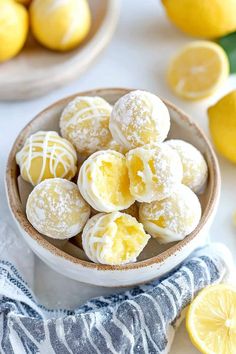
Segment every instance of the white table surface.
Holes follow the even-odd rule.
[[[209,135],[206,109],[220,97],[236,86],[236,78],[232,75],[221,91],[209,99],[194,103],[181,100],[174,96],[170,91],[165,82],[165,72],[168,61],[180,46],[194,39],[184,35],[171,25],[165,16],[159,0],[122,0],[121,12],[118,27],[111,43],[92,67],[79,79],[68,86],[53,92],[44,97],[29,101],[5,103],[0,103],[0,217],[12,225],[12,219],[7,205],[4,187],[4,176],[7,157],[11,146],[16,136],[26,123],[45,107],[60,98],[79,91],[102,87],[119,87],[142,88],[150,91],[170,100],[191,115]],[[59,305],[64,306],[72,306],[82,302],[87,295],[88,289],[71,280],[67,279],[51,270],[37,258],[35,258],[35,291],[41,302],[49,306]],[[211,239],[224,242],[230,248],[234,255],[236,254],[236,230],[232,222],[232,214],[236,207],[236,166],[219,157],[222,179],[222,190],[219,208],[213,225],[211,229]],[[178,331],[171,352],[173,354],[194,354],[199,353],[191,346],[183,324]],[[89,289],[93,294],[95,289]]]

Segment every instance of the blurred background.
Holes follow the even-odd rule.
[[[161,2],[157,0],[117,0],[112,32],[117,21],[117,26],[110,43],[92,61],[79,78],[71,77],[71,81],[64,86],[53,90],[40,97],[22,100],[0,101],[0,214],[6,222],[12,223],[7,204],[4,188],[4,176],[7,157],[12,144],[19,132],[36,114],[49,105],[59,99],[74,93],[94,88],[119,87],[148,90],[174,103],[192,117],[202,127],[206,134],[210,137],[208,126],[207,108],[213,104],[224,95],[236,87],[236,75],[230,75],[217,91],[208,98],[198,101],[188,101],[180,98],[171,91],[166,81],[166,73],[168,64],[172,58],[181,47],[195,39],[185,34],[178,29],[168,20]],[[211,229],[210,237],[215,240],[224,241],[231,250],[236,250],[236,240],[232,217],[233,212],[236,208],[236,198],[232,196],[235,191],[236,166],[223,158],[218,156],[222,175],[222,190],[220,204],[215,221]],[[48,283],[44,273],[55,273],[37,259],[37,264],[35,278],[36,291],[43,302],[52,303],[55,295],[59,290],[62,276],[58,274],[53,274],[53,282]],[[182,327],[177,336],[171,353],[179,354],[190,353],[190,346],[189,341]],[[4,74],[4,80],[14,81],[14,70],[10,70],[12,76],[8,75],[6,63],[0,65],[0,76]],[[69,295],[71,299],[75,298],[77,289],[72,280]],[[0,91],[5,91],[0,79]],[[191,349],[191,353],[197,353],[196,349]],[[99,0],[95,2],[102,4],[103,0]],[[78,65],[77,61],[69,65]],[[63,75],[63,70],[56,75]],[[32,69],[29,62],[29,70]]]

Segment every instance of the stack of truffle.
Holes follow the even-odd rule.
[[[146,245],[151,236],[161,243],[166,243],[181,240],[195,229],[201,219],[201,206],[196,194],[203,190],[206,184],[208,172],[207,165],[201,153],[192,145],[181,140],[166,140],[170,127],[170,117],[167,107],[157,96],[145,91],[131,91],[117,101],[113,107],[101,97],[91,97],[79,96],[67,105],[60,118],[60,128],[63,138],[53,131],[41,131],[29,136],[23,147],[15,156],[20,168],[22,178],[35,186],[28,198],[26,209],[27,218],[36,230],[42,234],[56,239],[68,239],[75,236],[82,237],[83,248],[88,258],[93,262],[111,265],[119,265],[135,261]],[[70,181],[77,174],[78,158],[80,162],[77,185]]]

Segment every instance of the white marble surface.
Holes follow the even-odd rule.
[[[173,27],[165,16],[159,0],[122,0],[120,20],[112,42],[93,66],[78,80],[73,82],[68,86],[38,99],[22,102],[0,103],[0,216],[12,225],[12,219],[7,206],[4,185],[5,166],[9,150],[19,130],[37,113],[51,103],[64,96],[83,90],[101,87],[120,87],[141,88],[149,90],[172,101],[194,118],[208,134],[208,129],[206,109],[225,93],[236,87],[236,78],[232,75],[221,91],[209,99],[194,103],[181,100],[174,96],[169,90],[165,82],[165,74],[167,62],[181,45],[193,39],[184,35]],[[86,288],[71,280],[66,279],[48,268],[39,260],[35,258],[35,291],[42,302],[48,305],[72,306],[82,301],[87,296],[88,292],[94,293],[94,289]],[[219,161],[222,175],[222,193],[218,212],[211,230],[211,239],[222,241],[229,246],[235,256],[236,252],[236,230],[232,223],[232,214],[236,207],[236,167],[220,157]],[[198,353],[192,346],[185,331],[183,324],[177,334],[171,352],[173,354],[194,354]]]

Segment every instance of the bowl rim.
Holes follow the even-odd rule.
[[[177,113],[182,121],[193,127],[204,142],[211,164],[208,163],[209,173],[211,180],[211,188],[209,197],[206,206],[199,223],[193,232],[180,241],[161,253],[153,257],[140,261],[123,265],[115,266],[99,264],[77,258],[68,254],[48,241],[30,224],[22,207],[18,189],[17,176],[18,166],[15,159],[16,153],[23,144],[26,138],[30,133],[31,127],[34,122],[41,119],[43,115],[58,105],[73,99],[77,96],[88,96],[114,94],[123,95],[135,89],[121,88],[101,88],[97,89],[79,92],[61,99],[48,106],[27,123],[17,136],[11,149],[8,157],[5,178],[6,193],[10,210],[15,220],[24,232],[41,246],[51,253],[73,263],[81,265],[82,267],[95,269],[105,271],[111,271],[118,270],[122,271],[147,267],[158,263],[161,264],[168,258],[188,245],[202,230],[213,213],[216,206],[220,192],[221,179],[218,162],[214,151],[207,137],[200,127],[185,113],[167,100],[161,98],[168,108]]]

